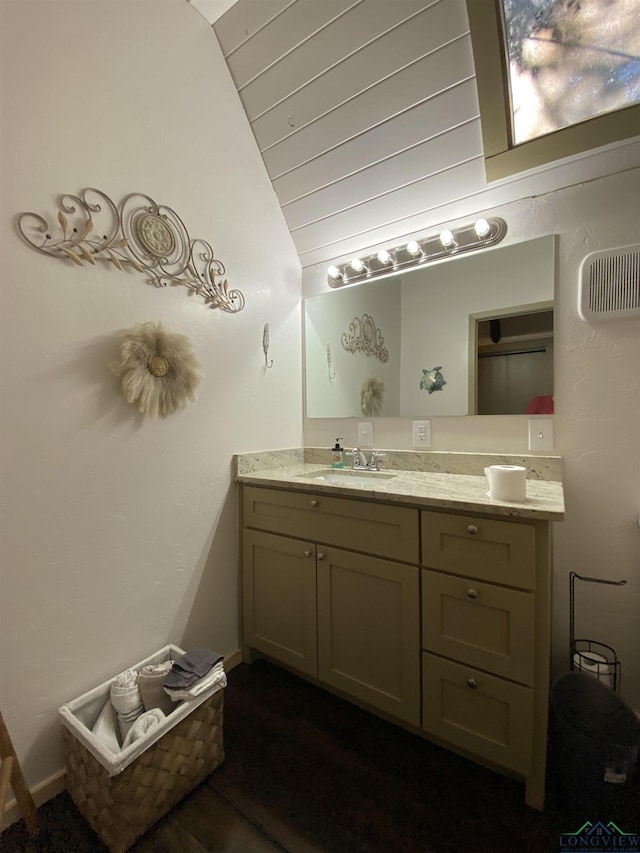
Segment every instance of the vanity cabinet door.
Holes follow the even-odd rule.
[[[324,682],[357,699],[413,725],[420,726],[420,679],[419,568],[317,545],[318,596],[318,677]]]
[[[424,649],[458,660],[527,685],[533,685],[535,650],[535,601],[533,593],[483,583],[475,580],[423,570],[422,577],[422,641]]]
[[[424,730],[470,753],[483,757],[499,766],[526,775],[530,773],[532,762],[533,724],[533,691],[528,688],[451,661],[423,652],[423,726]]]
[[[242,563],[243,635],[245,644],[277,660],[311,676],[317,676],[316,558],[316,546],[312,543],[252,530],[244,530],[242,545]]]

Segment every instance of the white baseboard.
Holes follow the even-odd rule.
[[[238,649],[237,651],[226,656],[224,662],[225,669],[227,672],[232,669],[239,665],[243,661],[242,650]]]
[[[66,770],[61,770],[46,780],[34,786],[31,791],[36,807],[41,806],[49,800],[61,793],[66,789]],[[23,817],[14,798],[8,804],[3,815],[0,819],[0,832]]]

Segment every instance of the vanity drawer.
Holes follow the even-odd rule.
[[[423,651],[422,667],[423,675],[423,730],[468,752],[478,755],[499,766],[526,775],[531,771],[533,710],[533,690],[479,671],[464,665],[445,660]]]
[[[422,549],[422,565],[447,572],[526,589],[535,589],[535,527],[530,524],[422,510],[421,515]]]
[[[419,510],[344,498],[329,497],[322,494],[287,491],[249,486],[243,486],[243,522],[245,526],[307,539],[415,564],[419,563]]]
[[[422,570],[422,645],[424,649],[474,666],[527,685],[533,685],[534,665],[535,602],[533,593],[497,586],[431,571]]]

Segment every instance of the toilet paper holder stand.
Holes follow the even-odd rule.
[[[595,677],[610,687],[615,693],[619,693],[620,683],[621,663],[614,649],[606,644],[592,639],[575,637],[575,581],[580,580],[585,582],[615,586],[622,586],[626,584],[626,580],[614,581],[598,578],[582,576],[572,571],[569,576],[570,586],[569,606],[570,610],[570,655],[569,664],[570,670],[577,670],[585,672]]]

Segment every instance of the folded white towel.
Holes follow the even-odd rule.
[[[110,700],[107,700],[100,713],[92,730],[93,734],[98,738],[107,749],[114,753],[119,752],[121,747],[118,738],[116,722],[114,710]]]
[[[129,669],[124,671],[114,678],[112,685],[113,686],[121,688],[129,688],[137,686],[138,674],[136,670],[132,669]]]
[[[219,689],[226,687],[227,683],[226,675],[224,669],[224,662],[221,661],[211,669],[207,675],[197,681],[189,689],[172,689],[165,687],[164,689],[168,696],[175,702],[193,699],[215,686]]]
[[[165,714],[158,708],[154,708],[140,715],[135,721],[129,730],[123,744],[123,750],[142,737],[148,732],[162,723],[165,719]]]
[[[116,712],[119,733],[121,741],[125,740],[129,730],[137,718],[144,712],[144,708],[138,684],[138,676],[135,670],[129,669],[117,676],[111,683],[110,694],[111,702]]]

